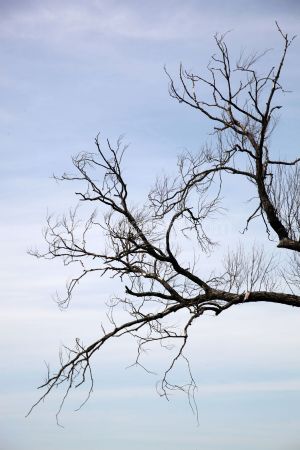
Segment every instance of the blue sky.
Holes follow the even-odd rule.
[[[267,57],[269,61],[277,57],[280,40],[273,21],[278,20],[284,30],[299,35],[300,2],[296,1],[209,1],[48,1],[1,1],[0,8],[1,70],[0,74],[1,180],[0,196],[2,205],[1,236],[1,332],[0,387],[1,393],[0,450],[130,450],[140,449],[173,450],[299,450],[300,400],[300,312],[277,306],[246,306],[218,318],[204,317],[194,329],[189,349],[194,373],[199,385],[198,395],[199,426],[194,418],[184,397],[175,394],[170,403],[160,399],[155,390],[156,378],[136,369],[125,369],[135,358],[135,344],[128,340],[112,343],[95,358],[95,394],[81,412],[73,412],[84,397],[84,392],[74,393],[67,403],[60,419],[65,429],[57,428],[55,418],[59,397],[54,394],[25,420],[24,415],[39,393],[34,388],[43,380],[45,359],[55,365],[60,343],[72,343],[77,335],[87,342],[98,335],[100,321],[104,312],[103,302],[119,287],[110,280],[92,280],[79,289],[68,311],[60,312],[50,296],[57,290],[62,290],[72,271],[55,262],[37,261],[25,253],[29,247],[42,244],[41,231],[48,211],[62,212],[75,202],[73,186],[57,184],[50,177],[71,168],[71,155],[83,150],[93,150],[93,142],[97,132],[115,141],[122,133],[130,144],[126,161],[126,170],[133,200],[140,202],[157,174],[175,166],[177,154],[185,148],[196,151],[207,138],[209,123],[169,98],[164,65],[175,75],[180,60],[189,68],[205,67],[213,48],[213,33],[232,30],[228,39],[234,55],[238,55],[241,47],[251,50],[275,48]],[[299,106],[299,37],[290,51],[284,76],[286,87],[294,92],[285,96],[280,123],[273,139],[274,150],[284,156],[297,154]],[[225,242],[227,233],[236,233],[236,221],[228,217],[218,231]],[[149,366],[162,368],[167,354],[153,352],[149,357]],[[249,232],[249,239],[255,237],[255,229]]]

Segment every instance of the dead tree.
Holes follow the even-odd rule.
[[[49,373],[46,382],[41,386],[44,390],[38,403],[59,385],[66,385],[65,398],[71,389],[89,380],[91,393],[93,386],[91,365],[94,354],[110,339],[128,334],[133,336],[138,342],[137,365],[144,347],[149,343],[157,341],[166,346],[173,342],[178,345],[177,353],[166,370],[160,384],[160,393],[166,397],[170,389],[181,388],[191,393],[195,386],[192,376],[188,386],[174,386],[167,377],[179,358],[185,358],[184,351],[191,325],[207,312],[217,315],[244,303],[265,302],[300,307],[299,278],[300,183],[299,158],[292,161],[281,160],[271,153],[270,139],[276,120],[276,112],[281,107],[277,102],[278,93],[282,93],[281,76],[287,53],[292,40],[276,25],[283,47],[279,63],[261,75],[257,68],[265,54],[241,58],[234,65],[226,43],[226,36],[214,36],[217,49],[207,68],[208,76],[187,72],[181,65],[177,82],[169,75],[169,94],[181,103],[190,107],[211,121],[214,139],[211,147],[206,146],[197,154],[184,153],[178,160],[178,175],[174,178],[160,178],[150,192],[147,203],[139,208],[130,206],[127,185],[122,173],[122,161],[125,149],[120,140],[114,147],[108,140],[104,144],[97,136],[95,153],[81,153],[73,159],[76,174],[64,174],[60,179],[77,183],[84,188],[76,193],[81,201],[101,208],[101,220],[93,212],[85,222],[79,221],[77,210],[58,220],[49,218],[45,235],[47,246],[46,252],[33,252],[36,256],[50,259],[59,258],[66,264],[75,264],[81,268],[80,272],[68,285],[65,299],[59,299],[60,306],[67,306],[77,285],[82,279],[92,275],[118,277],[124,285],[124,295],[112,304],[113,311],[121,306],[128,312],[128,321],[117,323],[111,314],[111,330],[105,331],[96,341],[85,346],[76,340],[74,348],[67,348],[61,359],[61,365],[55,373]],[[229,177],[242,177],[256,192],[256,204],[249,216],[244,218],[245,232],[254,219],[261,220],[266,239],[276,236],[278,249],[288,249],[292,257],[288,267],[281,276],[280,284],[274,282],[274,263],[260,250],[255,249],[247,255],[241,246],[226,257],[223,269],[208,275],[203,268],[207,254],[213,252],[216,244],[207,230],[212,217],[217,218],[222,208],[223,182]],[[195,240],[198,261],[182,262],[179,248],[180,234]],[[101,250],[93,248],[91,234],[100,233],[106,237],[106,247]],[[180,314],[182,326],[174,327],[172,321]]]

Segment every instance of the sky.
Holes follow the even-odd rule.
[[[274,49],[267,55],[267,61],[277,57],[280,41],[275,25],[275,19],[290,34],[299,34],[300,3],[296,0],[238,1],[123,1],[53,1],[0,0],[0,48],[1,64],[0,81],[1,177],[1,239],[0,392],[0,450],[133,450],[137,449],[176,450],[297,450],[300,445],[300,359],[300,311],[273,305],[245,305],[219,317],[204,316],[193,330],[188,351],[197,385],[198,424],[184,395],[174,394],[169,402],[159,397],[155,388],[158,376],[148,374],[137,368],[125,369],[135,358],[135,343],[127,339],[112,342],[96,356],[94,363],[95,390],[89,402],[78,412],[74,411],[85,397],[85,389],[71,394],[60,417],[63,428],[57,426],[55,417],[60,397],[55,393],[25,418],[26,413],[39,394],[36,388],[43,380],[46,360],[55,368],[60,344],[71,344],[77,336],[88,342],[99,335],[101,321],[105,313],[104,303],[120,286],[111,280],[93,280],[80,286],[68,310],[61,312],[53,300],[56,291],[63,292],[66,280],[74,273],[57,262],[37,260],[27,254],[28,248],[43,246],[42,229],[48,212],[61,213],[76,204],[75,187],[54,182],[52,175],[71,170],[71,156],[83,150],[92,151],[97,133],[114,141],[122,134],[129,145],[125,170],[133,200],[141,203],[157,174],[175,167],[177,154],[186,149],[197,151],[208,138],[209,124],[195,113],[170,99],[164,66],[175,75],[181,60],[186,67],[196,69],[205,67],[214,48],[213,33],[231,31],[227,39],[234,56],[242,50]],[[272,142],[275,151],[284,156],[297,155],[299,104],[299,58],[300,42],[298,37],[291,48],[284,73],[284,83],[291,92],[285,95],[279,124]],[[226,236],[236,232],[236,222],[228,216],[216,230],[226,243]],[[163,367],[168,355],[161,352],[151,352],[148,367]],[[255,227],[248,235],[253,240],[257,232]],[[232,184],[228,192],[232,196],[237,188]]]

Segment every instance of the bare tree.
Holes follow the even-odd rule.
[[[288,49],[293,40],[276,25],[283,47],[279,63],[261,75],[257,67],[266,53],[247,57],[241,56],[235,65],[229,54],[225,35],[215,35],[217,53],[213,55],[207,69],[208,76],[188,72],[181,65],[177,82],[169,75],[169,92],[172,97],[209,119],[213,127],[213,145],[205,147],[197,154],[185,153],[178,158],[178,175],[174,178],[160,178],[149,194],[147,203],[141,208],[130,206],[127,185],[122,172],[122,162],[125,148],[120,139],[114,147],[109,140],[103,144],[97,136],[95,153],[82,153],[72,159],[76,174],[64,174],[60,179],[80,184],[84,187],[76,193],[80,201],[104,208],[100,220],[94,211],[85,222],[79,219],[77,209],[60,219],[49,217],[45,234],[47,248],[45,252],[33,252],[36,256],[49,259],[60,258],[66,265],[74,263],[82,270],[68,285],[65,298],[58,300],[61,307],[67,306],[77,285],[82,279],[94,274],[119,278],[124,286],[124,295],[111,303],[112,312],[121,306],[128,312],[129,320],[118,323],[110,313],[111,328],[85,347],[77,338],[74,348],[66,348],[61,357],[61,365],[55,373],[49,373],[46,382],[40,387],[45,390],[37,404],[59,385],[64,384],[66,388],[62,403],[71,389],[89,380],[91,393],[93,386],[91,364],[93,356],[108,340],[130,334],[138,341],[137,364],[141,364],[140,356],[148,343],[159,342],[165,347],[178,343],[177,352],[166,369],[160,384],[160,395],[168,396],[168,391],[177,388],[185,390],[192,396],[195,385],[184,351],[190,328],[196,319],[208,312],[218,315],[238,305],[254,302],[265,302],[300,307],[299,281],[300,177],[298,159],[284,162],[271,154],[270,137],[276,123],[277,99],[278,94],[284,92],[280,80]],[[216,243],[208,230],[212,218],[222,221],[223,185],[228,177],[241,177],[249,184],[249,192],[255,192],[256,205],[250,214],[244,218],[245,232],[255,218],[261,219],[266,238],[277,239],[277,247],[289,250],[292,256],[288,270],[274,277],[275,265],[272,258],[267,256],[263,249],[254,248],[249,253],[241,246],[224,257],[223,269],[218,268],[209,275],[204,268],[206,257],[215,250]],[[189,385],[177,386],[168,381],[170,372],[180,357],[186,361],[190,377]],[[180,236],[193,239],[196,257],[187,262],[180,254]],[[93,246],[95,232],[106,236],[106,247],[100,251]],[[179,316],[181,325],[174,326],[173,318]]]

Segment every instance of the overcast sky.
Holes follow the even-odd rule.
[[[42,246],[42,230],[47,212],[62,212],[75,203],[74,187],[55,183],[50,176],[71,170],[71,156],[83,150],[93,150],[93,141],[98,132],[114,141],[121,135],[130,145],[125,164],[132,198],[140,202],[158,172],[175,166],[177,154],[186,148],[196,152],[208,137],[209,124],[195,113],[169,99],[164,64],[174,75],[180,62],[195,70],[205,67],[214,48],[213,34],[231,30],[227,40],[235,57],[243,49],[256,51],[271,48],[266,61],[276,60],[281,42],[275,27],[275,19],[290,35],[299,33],[300,2],[296,0],[251,1],[187,0],[143,1],[115,0],[55,1],[0,0],[1,71],[0,75],[1,179],[1,246],[0,385],[1,397],[0,450],[153,450],[298,450],[300,445],[300,330],[300,312],[279,306],[244,306],[219,318],[205,317],[193,331],[189,351],[198,387],[199,426],[184,396],[174,395],[169,403],[159,397],[154,387],[158,378],[136,369],[124,369],[135,359],[135,345],[129,340],[119,341],[108,346],[95,360],[95,393],[81,412],[73,412],[84,397],[84,390],[72,395],[61,416],[64,429],[57,427],[55,419],[59,398],[54,395],[41,405],[25,420],[25,414],[38,395],[36,389],[45,374],[44,359],[55,366],[60,343],[72,343],[76,336],[88,341],[98,335],[105,302],[118,287],[110,280],[95,280],[81,286],[67,312],[60,312],[50,296],[58,290],[62,291],[72,271],[52,262],[37,261],[25,253],[29,247]],[[284,75],[285,87],[293,92],[285,96],[280,122],[273,143],[276,152],[286,156],[299,154],[299,58],[300,42],[298,37],[290,50]],[[229,217],[219,230],[222,235],[239,232]],[[162,366],[166,355],[158,353],[149,357],[149,365]]]

